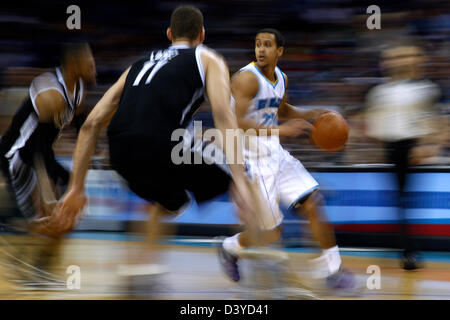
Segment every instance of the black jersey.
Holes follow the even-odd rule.
[[[22,104],[14,116],[10,126],[0,140],[0,156],[8,159],[12,159],[15,153],[19,153],[22,161],[27,164],[32,165],[32,154],[39,149],[45,149],[50,150],[54,142],[58,136],[62,127],[68,124],[72,119],[76,110],[82,99],[84,88],[83,82],[80,78],[76,85],[72,99],[70,99],[67,88],[60,70],[56,68],[55,73],[47,72],[35,78],[30,85],[29,95]],[[48,90],[57,90],[64,98],[66,102],[66,107],[59,118],[59,123],[43,123],[39,122],[39,116],[37,107],[35,105],[35,100],[38,94]]]
[[[52,148],[54,142],[58,136],[62,127],[70,122],[82,99],[83,93],[83,83],[81,79],[77,82],[73,97],[69,97],[67,88],[60,70],[56,68],[55,73],[47,72],[35,78],[30,86],[29,95],[14,116],[10,126],[0,141],[0,160],[1,168],[8,181],[19,209],[26,218],[36,215],[34,199],[32,195],[37,183],[37,177],[34,166],[35,155],[39,154],[44,163],[48,175],[58,190],[63,192],[69,182],[69,172],[57,162]],[[43,91],[55,90],[61,93],[66,102],[66,106],[57,118],[59,122],[39,123],[39,112],[35,102],[36,97]]]
[[[111,156],[112,160],[116,157],[128,157],[136,159],[147,159],[156,153],[167,156],[174,145],[180,141],[171,141],[172,132],[179,128],[186,128],[198,108],[204,99],[204,73],[200,57],[201,50],[206,50],[202,45],[195,48],[185,46],[172,46],[164,50],[154,51],[148,56],[134,63],[129,70],[118,108],[108,128]]]

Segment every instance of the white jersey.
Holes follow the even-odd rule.
[[[254,62],[253,62],[240,69],[240,72],[250,71],[257,77],[259,86],[258,92],[253,99],[248,110],[247,118],[254,119],[260,125],[274,126],[278,124],[277,114],[279,106],[284,96],[286,88],[286,84],[285,77],[281,70],[277,67],[275,69],[276,81],[273,83],[266,78]]]
[[[437,85],[427,80],[407,80],[386,83],[373,88],[369,93],[367,97],[367,103],[368,107],[367,114],[368,135],[384,141],[394,141],[415,138],[432,133],[427,121],[433,105],[440,95],[440,91]]]
[[[238,71],[241,72],[251,71],[258,79],[259,90],[252,100],[247,112],[246,118],[254,119],[259,125],[270,126],[274,126],[278,125],[278,109],[286,90],[286,81],[285,76],[281,70],[277,67],[275,69],[276,81],[273,83],[266,78],[254,62],[252,62]],[[275,156],[274,152],[278,152],[279,142],[279,137],[274,135],[269,137],[261,136],[257,137],[251,136],[246,136],[246,151],[248,157],[255,156],[263,157],[266,156]]]
[[[248,174],[257,181],[262,195],[265,199],[270,210],[258,216],[258,226],[266,230],[273,229],[282,223],[283,215],[280,209],[280,204],[288,208],[296,206],[318,188],[318,184],[299,161],[282,148],[278,136],[255,136],[248,133],[245,137],[245,154],[248,167]],[[274,126],[278,125],[278,109],[285,93],[286,87],[286,81],[285,76],[277,66],[275,70],[276,78],[275,84],[269,81],[254,63],[250,63],[238,72],[250,71],[258,78],[259,90],[252,100],[247,113],[246,117],[254,120],[260,125]]]

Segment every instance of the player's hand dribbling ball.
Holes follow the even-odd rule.
[[[311,137],[316,146],[324,150],[329,151],[337,151],[343,148],[348,138],[349,133],[349,129],[348,125],[346,121],[339,113],[333,112],[327,112],[318,117],[313,123],[313,127],[311,133]]]

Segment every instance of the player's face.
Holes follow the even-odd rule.
[[[258,66],[262,68],[266,67],[267,65],[271,65],[276,66],[278,59],[281,55],[283,51],[283,47],[277,47],[275,35],[270,33],[261,33],[256,35],[255,42],[255,54]]]

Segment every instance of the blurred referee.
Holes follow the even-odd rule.
[[[408,175],[412,161],[412,149],[419,145],[421,140],[433,133],[431,129],[427,124],[427,116],[432,110],[434,104],[440,95],[440,91],[436,84],[423,78],[422,68],[425,58],[422,50],[416,46],[394,46],[382,52],[381,65],[388,77],[388,82],[377,86],[370,91],[367,97],[366,130],[367,135],[383,142],[386,149],[387,160],[393,164],[398,184],[399,208],[399,219],[401,224],[400,245],[403,250],[402,267],[406,270],[413,270],[418,268],[417,257],[417,247],[412,238],[406,214],[406,193],[408,181]]]

